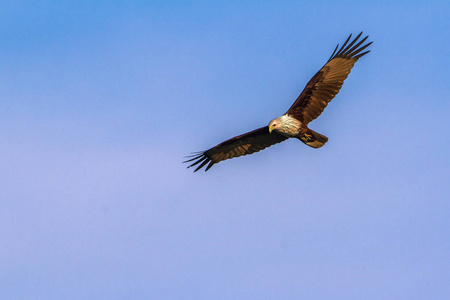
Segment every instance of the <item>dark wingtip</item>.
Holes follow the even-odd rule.
[[[185,156],[182,158],[187,158],[191,157],[196,156],[203,153],[202,151],[199,151],[195,152],[191,152],[190,155]]]
[[[206,157],[201,160],[205,160],[195,169],[194,173],[195,172],[199,170],[205,166],[209,161],[209,159],[205,156]]]
[[[186,158],[191,158],[182,162],[184,163],[188,163],[193,162],[186,168],[188,169],[197,165],[200,164],[194,171],[194,173],[201,169],[202,168],[207,164],[209,163],[205,170],[206,171],[214,165],[214,163],[211,159],[206,153],[207,152],[195,152],[190,155],[185,157]]]
[[[186,158],[191,158],[182,162],[184,163],[187,163],[200,158],[203,156],[203,153],[199,153],[201,154],[197,154],[185,157]]]
[[[367,51],[366,51],[360,54],[355,56],[356,59],[358,59],[363,56],[369,53],[370,52],[372,51],[369,50]]]
[[[340,47],[338,51],[336,53],[336,48],[332,55],[328,61],[330,61],[335,58],[341,57],[350,59],[351,58],[355,58],[357,59],[366,54],[371,51],[367,51],[363,53],[363,55],[359,54],[362,51],[374,42],[371,42],[364,45],[362,44],[368,39],[369,35],[368,35],[361,40],[359,40],[363,33],[363,31],[362,31],[349,43],[347,43],[351,40],[352,34],[348,37],[344,44]]]

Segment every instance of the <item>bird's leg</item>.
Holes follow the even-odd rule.
[[[314,139],[312,139],[313,136],[309,134],[305,133],[304,134],[302,140],[304,140],[306,142],[310,142]]]

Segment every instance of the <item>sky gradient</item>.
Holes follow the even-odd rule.
[[[450,110],[449,1],[341,1],[244,1],[7,1],[0,3],[0,167],[0,299],[416,299],[450,299]],[[357,62],[339,94],[310,128],[329,137],[328,143],[318,151],[292,139],[256,154],[219,163],[207,172],[194,173],[181,163],[188,153],[204,150],[234,136],[263,126],[286,111],[311,77],[327,61],[337,43],[343,43],[350,33],[370,34],[371,52]]]

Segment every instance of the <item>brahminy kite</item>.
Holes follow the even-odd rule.
[[[362,32],[349,43],[352,35],[350,35],[341,48],[337,45],[333,53],[327,62],[311,79],[295,102],[285,114],[269,122],[268,126],[263,127],[227,140],[205,151],[194,153],[187,162],[193,162],[188,168],[199,165],[194,172],[207,165],[205,172],[218,162],[228,159],[254,153],[290,138],[296,138],[312,148],[320,148],[328,141],[327,137],[308,128],[308,124],[319,116],[331,100],[336,96],[357,60],[371,51],[362,52],[373,42],[364,44],[368,36],[359,41]]]

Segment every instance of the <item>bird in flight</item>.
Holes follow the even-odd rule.
[[[191,163],[188,168],[196,166],[195,172],[207,165],[205,171],[209,170],[213,165],[224,160],[254,153],[290,138],[296,138],[312,148],[320,148],[328,141],[327,137],[308,128],[308,124],[319,116],[331,100],[335,97],[357,60],[371,51],[362,52],[373,42],[364,44],[368,36],[360,40],[362,32],[351,41],[351,34],[339,49],[339,43],[327,62],[310,80],[294,103],[284,115],[270,121],[268,125],[225,141],[205,151],[195,153],[184,163]]]

